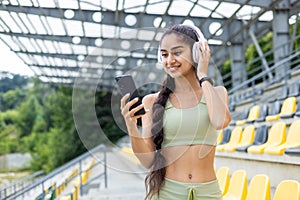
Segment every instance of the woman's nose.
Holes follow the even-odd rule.
[[[171,54],[169,54],[167,58],[167,63],[169,63],[170,64],[175,62],[175,59],[173,55]]]

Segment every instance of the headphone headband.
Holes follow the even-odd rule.
[[[194,33],[196,34],[198,41],[202,44],[205,40],[206,42],[206,40],[203,34],[199,28],[194,25],[183,25],[189,27],[195,31]],[[196,42],[195,42],[192,49],[193,59],[194,62],[197,63],[198,63],[199,57],[198,52],[198,48],[197,50],[198,46]],[[157,58],[159,63],[163,62],[162,61],[160,46],[161,45],[159,45],[157,53]]]

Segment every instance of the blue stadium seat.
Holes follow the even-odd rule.
[[[294,96],[296,97],[300,95],[300,86],[299,82],[295,82],[291,84],[289,89],[289,93],[288,95],[289,97]]]
[[[271,116],[279,114],[281,109],[281,103],[280,101],[276,101],[272,103],[271,103],[268,108],[268,116],[267,114],[266,118],[269,116]]]
[[[267,104],[264,104],[260,105],[260,113],[259,117],[254,121],[256,122],[262,122],[266,119],[265,118],[268,114],[268,106]]]
[[[263,144],[267,141],[268,137],[268,127],[265,125],[261,125],[263,126],[258,127],[256,130],[255,136],[253,144],[247,146],[239,147],[236,148],[236,151],[243,152],[247,152],[248,147],[252,146],[253,145],[259,145]]]
[[[288,155],[296,156],[300,156],[300,147],[296,147],[298,148],[290,148],[286,149],[284,153]]]
[[[246,120],[248,116],[250,111],[250,107],[247,108],[242,111],[236,114],[238,115],[234,116],[230,123],[231,126],[235,126],[236,125],[236,121],[241,120]]]
[[[287,98],[288,97],[288,93],[289,91],[287,86],[285,84],[278,93],[281,95],[277,96],[272,96],[271,99],[270,98],[268,102],[270,103],[274,103],[273,102],[282,100]]]
[[[223,144],[228,143],[230,139],[231,135],[231,129],[227,128],[228,129],[224,129],[223,134],[222,143],[221,141],[220,145]]]

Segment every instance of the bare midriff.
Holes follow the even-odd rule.
[[[167,163],[166,170],[166,178],[171,179],[176,181],[185,182],[196,183],[207,182],[215,180],[216,178],[214,167],[215,146],[207,145],[192,145],[190,146],[176,146],[168,147],[164,148],[162,152],[165,158]]]

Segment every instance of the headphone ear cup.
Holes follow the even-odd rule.
[[[199,57],[198,46],[198,42],[195,42],[193,46],[192,53],[193,53],[192,57],[193,55],[193,61],[196,63],[200,62],[199,61]]]

